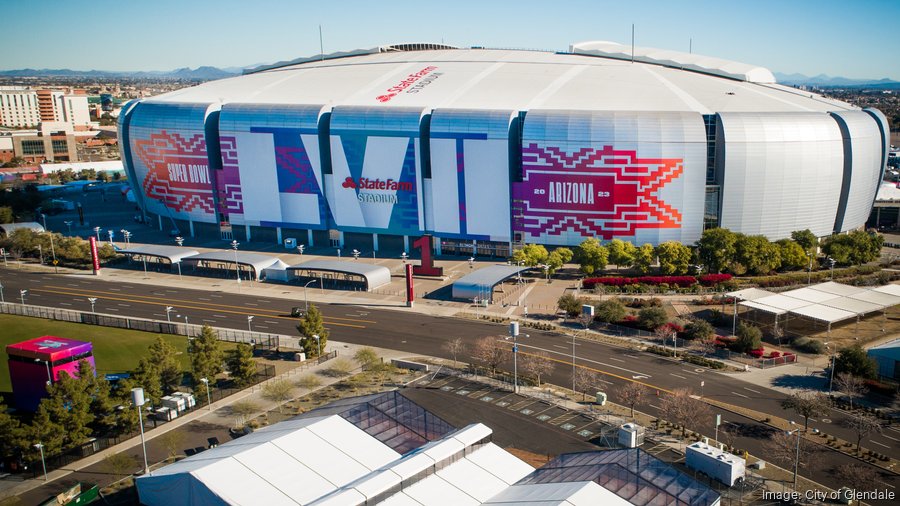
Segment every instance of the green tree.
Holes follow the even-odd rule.
[[[640,310],[638,314],[638,322],[640,326],[648,330],[654,330],[659,327],[666,324],[668,321],[668,316],[665,310],[660,307],[648,307]]]
[[[629,267],[634,263],[635,255],[638,249],[630,242],[626,242],[619,239],[614,239],[608,243],[607,248],[609,252],[608,262],[618,267]]]
[[[825,240],[821,246],[824,253],[841,265],[862,264],[876,260],[879,256],[883,243],[883,237],[878,234],[872,234],[859,230],[845,234],[833,235]]]
[[[243,343],[239,343],[236,347],[228,352],[227,363],[232,378],[237,386],[242,387],[249,385],[253,382],[257,372],[256,364],[253,359],[253,351],[250,345]]]
[[[200,380],[205,377],[210,384],[214,384],[217,376],[223,369],[224,356],[219,343],[217,334],[209,325],[204,325],[200,335],[192,340],[188,351],[190,356],[192,377],[194,383],[195,391],[202,395],[206,395],[207,385]]]
[[[735,245],[735,261],[746,267],[747,271],[752,274],[767,274],[781,266],[780,250],[777,245],[773,244],[764,236],[759,235],[753,236],[749,236],[742,234],[737,234],[737,239]]]
[[[711,324],[704,320],[700,319],[694,319],[685,325],[684,330],[684,334],[687,339],[705,341],[711,339],[714,334],[714,330]]]
[[[0,455],[9,456],[13,456],[25,451],[29,445],[26,436],[26,432],[20,421],[16,418],[12,417],[7,411],[7,407],[0,399]]]
[[[152,358],[148,355],[141,358],[136,369],[134,371],[132,377],[134,386],[143,388],[145,396],[153,406],[160,406],[160,400],[163,395],[163,391],[158,368]]]
[[[655,249],[650,243],[645,243],[635,251],[633,266],[642,274],[648,274],[650,271],[655,259]]]
[[[809,264],[807,253],[799,243],[789,239],[783,239],[776,242],[780,251],[781,267],[793,270],[804,268]]]
[[[626,308],[618,299],[609,299],[600,302],[596,306],[595,318],[600,321],[608,323],[616,323],[622,320],[626,314]]]
[[[90,425],[94,422],[94,415],[91,411],[91,404],[92,400],[85,385],[87,378],[80,379],[70,377],[65,371],[61,371],[56,382],[48,387],[49,397],[43,399],[39,405],[35,421],[50,420],[55,426],[64,427],[61,444],[63,449],[73,448],[84,442],[91,433]]]
[[[808,229],[791,232],[791,239],[803,248],[804,251],[812,253],[815,247],[818,244],[818,240],[814,233]]]
[[[531,244],[525,244],[522,248],[515,251],[512,256],[513,263],[521,263],[524,265],[532,267],[547,263],[548,257],[548,253],[545,247],[541,245]]]
[[[311,304],[303,319],[298,324],[297,329],[304,338],[301,342],[307,357],[314,357],[318,356],[319,350],[325,350],[326,345],[329,333],[324,324],[322,315],[319,309],[315,305]],[[319,335],[318,345],[314,336]]]
[[[658,245],[655,251],[659,260],[660,268],[660,272],[665,275],[682,275],[687,273],[690,265],[691,257],[691,251],[687,246],[675,241],[667,241]]]
[[[571,317],[579,315],[582,310],[582,306],[585,302],[583,299],[575,297],[572,293],[567,293],[559,297],[557,305],[559,309],[563,310]]]
[[[846,373],[868,379],[874,379],[877,374],[877,364],[874,359],[869,357],[861,345],[855,344],[853,346],[841,349],[835,358],[835,374]]]
[[[159,377],[160,386],[163,394],[167,395],[177,390],[180,386],[182,381],[183,375],[182,369],[177,357],[177,352],[175,348],[161,336],[158,336],[148,349],[148,358]]]
[[[116,401],[112,398],[110,385],[103,375],[97,375],[91,364],[86,360],[81,360],[78,366],[78,379],[90,399],[90,411],[95,418],[90,425],[94,432],[104,434],[114,431],[117,427],[116,408]]]
[[[353,358],[359,363],[364,370],[371,370],[376,364],[380,363],[380,359],[374,349],[370,347],[363,347],[356,351]]]
[[[591,275],[604,269],[608,261],[608,250],[595,238],[592,237],[585,240],[579,245],[576,257],[578,260],[582,272],[587,275]]]
[[[97,179],[102,182],[109,182],[111,178],[110,173],[106,171],[99,171],[97,174]]]
[[[262,395],[265,399],[276,403],[279,413],[283,413],[283,404],[292,398],[295,386],[286,380],[279,379],[266,383],[262,389]]]
[[[548,266],[548,274],[552,275],[560,268],[572,260],[574,253],[568,248],[561,247],[556,249],[548,255],[546,263]]]
[[[558,254],[564,265],[571,262],[574,257],[574,253],[571,249],[564,247],[558,247],[552,252]]]
[[[703,231],[700,239],[696,244],[700,263],[706,267],[708,272],[714,272],[719,273],[726,269],[734,259],[735,253],[736,234],[725,228],[711,228]]]
[[[0,223],[10,223],[14,222],[14,216],[12,207],[5,206],[0,208]]]
[[[731,345],[731,349],[736,352],[742,353],[746,353],[752,350],[761,348],[762,346],[761,340],[762,334],[759,328],[742,322],[737,326],[737,333],[735,342]]]

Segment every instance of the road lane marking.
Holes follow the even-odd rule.
[[[735,392],[732,391],[731,394],[748,399],[749,399],[749,397],[743,394]]]
[[[225,315],[214,314],[211,316],[218,318],[227,318],[227,316]]]
[[[266,329],[267,329],[270,327],[266,326],[259,325],[255,328]]]
[[[622,363],[626,363],[626,361],[613,357],[606,357],[610,360],[616,361]]]
[[[158,302],[127,298],[122,298],[103,296],[104,300],[109,301],[122,300],[141,304],[158,306]],[[361,325],[331,321],[331,317],[324,317],[323,322],[328,325],[358,328],[363,329],[368,327]],[[33,289],[33,291],[40,291],[58,294],[87,296],[96,295],[92,293],[74,293],[58,290]],[[217,305],[216,309],[221,312],[236,314],[244,316],[248,315],[247,309],[240,311],[224,309],[224,307],[234,307],[230,306]],[[212,311],[211,308],[194,305],[184,304],[179,304],[179,309],[191,309],[203,311]],[[258,315],[273,318],[277,318],[291,321],[295,321],[295,318],[278,316],[279,315]],[[154,297],[135,296],[148,299],[159,299]],[[33,296],[39,296],[32,293]],[[177,302],[173,300],[170,302]]]
[[[884,434],[881,435],[884,437],[890,439],[894,441],[900,441],[900,439],[895,438],[890,436],[888,436]]]
[[[207,319],[203,319],[202,321],[206,322],[215,323],[216,321],[217,320]]]
[[[61,305],[72,306],[72,304],[71,303],[63,302],[58,303]]]
[[[211,301],[211,299],[207,298],[198,297],[197,300],[206,301]]]
[[[131,307],[131,305],[130,304],[118,303],[117,305],[121,307]]]
[[[653,408],[657,410],[661,410],[661,408],[652,404],[647,404],[652,408]]]
[[[109,288],[109,290],[114,291],[121,291],[121,289],[117,288]]]
[[[247,306],[257,306],[259,305],[255,303],[245,302],[244,305]]]
[[[126,295],[133,298],[125,299],[105,298],[113,300],[125,300],[131,302],[142,302],[141,299],[146,299],[143,303],[151,304],[149,301],[161,301],[156,303],[171,305],[176,305],[180,304],[185,307],[190,307],[194,309],[211,310],[210,308],[191,306],[187,304],[192,304],[206,306],[214,306],[215,309],[227,312],[234,312],[226,309],[247,310],[244,306],[215,303],[196,302],[195,300],[174,299],[169,297],[146,296],[131,294],[123,294],[119,293],[114,295],[121,296]],[[98,296],[103,297],[104,291],[100,290],[91,290],[90,292],[78,291],[59,286],[49,285],[39,291],[69,295],[88,296]],[[355,324],[364,323],[369,323],[374,324],[379,322],[369,320],[353,319],[327,315],[322,315],[327,321],[331,320],[336,325],[343,325],[333,321],[349,320]],[[282,318],[292,320],[293,318],[280,316],[284,311],[273,309],[260,309],[255,310],[264,312],[277,313],[270,315],[261,314],[261,316],[276,318]],[[217,295],[210,294],[211,298]],[[241,312],[237,314],[248,314]],[[48,289],[58,289],[56,291]]]
[[[116,308],[107,308],[107,311],[114,311],[118,312],[120,310]]]
[[[554,344],[553,346],[557,348],[560,348],[566,350],[569,348],[567,347],[562,345],[558,345]]]
[[[695,375],[699,375],[699,373],[694,371],[684,369],[680,369],[684,372],[688,372],[687,373]]]
[[[672,376],[687,380],[687,378],[681,375],[680,375],[673,373],[668,373]]]
[[[884,444],[874,440],[870,440],[871,443],[876,444],[883,447],[890,449],[892,447]]]
[[[762,392],[746,387],[743,387],[743,389],[747,390],[754,393],[759,394],[760,394],[761,396]]]
[[[650,378],[652,376],[643,372],[629,369],[581,357],[579,357],[579,360],[623,371],[635,375],[641,375]],[[571,353],[564,354],[554,350],[551,350],[531,345],[525,345],[519,344],[520,348],[530,348],[554,354],[567,356],[571,359]],[[562,363],[572,364],[571,360],[561,360],[550,357],[550,359]],[[562,348],[570,351],[570,348],[560,345],[554,345],[552,346]],[[620,376],[616,376],[631,381],[633,380],[631,379]]]
[[[276,324],[279,322],[268,320],[264,320],[265,323]]]

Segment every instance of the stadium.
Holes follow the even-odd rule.
[[[693,244],[705,228],[719,226],[776,240],[807,227],[819,236],[861,228],[868,217],[885,167],[889,143],[887,119],[880,113],[779,84],[766,68],[691,54],[603,42],[574,43],[567,53],[456,47],[432,44],[395,45],[313,57],[254,69],[246,74],[128,103],[119,119],[120,147],[138,205],[162,229],[176,228],[186,235],[278,242],[291,238],[308,245],[409,251],[410,239],[432,234],[437,252],[505,256],[515,244],[576,245],[588,237],[656,244],[671,240]]]

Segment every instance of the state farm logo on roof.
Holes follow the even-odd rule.
[[[442,74],[434,72],[438,67],[434,66],[428,66],[415,73],[410,74],[404,79],[395,85],[387,89],[385,94],[375,97],[381,103],[387,102],[405,90],[405,93],[417,93],[426,86],[430,84]]]

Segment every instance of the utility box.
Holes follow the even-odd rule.
[[[162,406],[176,411],[181,412],[186,410],[186,403],[185,399],[179,396],[165,396],[161,398],[161,402]]]
[[[162,407],[155,410],[155,415],[158,420],[167,421],[171,421],[177,418],[178,414],[177,410],[166,407]]]
[[[174,397],[179,397],[183,399],[186,408],[189,409],[196,407],[196,400],[193,394],[185,392],[175,392],[171,395]]]
[[[732,487],[736,482],[744,478],[746,461],[744,459],[709,445],[703,442],[697,442],[686,447],[686,464],[688,468],[701,472],[712,478]]]
[[[644,442],[644,435],[645,431],[643,427],[633,423],[627,423],[619,427],[618,436],[618,444],[627,448],[635,448],[642,445]]]
[[[608,398],[606,393],[604,392],[596,392],[596,403],[601,406],[604,406]]]
[[[297,245],[297,241],[296,238],[285,238],[283,241],[284,247],[285,249],[292,250],[296,249]]]

